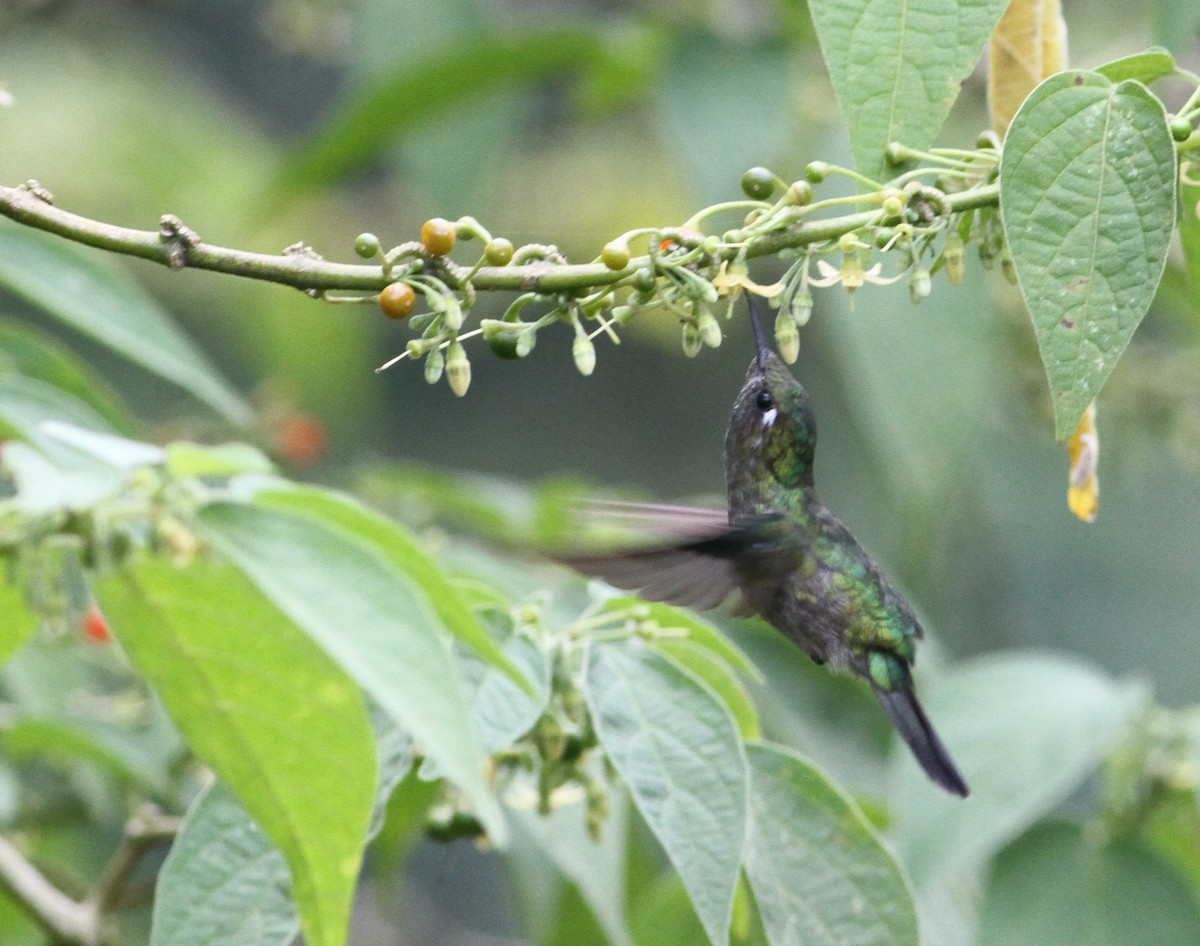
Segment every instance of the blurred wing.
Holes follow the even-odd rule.
[[[699,507],[624,502],[594,501],[585,507],[589,518],[653,536],[659,540],[653,544],[610,552],[561,554],[553,556],[555,560],[652,601],[662,601],[699,610],[713,609],[741,590],[737,563],[754,544],[763,540],[758,526],[730,526],[726,511]],[[750,613],[741,604],[734,613]]]

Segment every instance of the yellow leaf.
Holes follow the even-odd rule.
[[[1014,115],[1033,88],[1045,78],[1066,69],[1066,31],[1059,0],[1013,0],[993,32],[989,45],[988,96],[992,129],[1003,138]]]
[[[1098,510],[1099,485],[1096,471],[1098,462],[1099,442],[1096,424],[1096,410],[1094,400],[1088,407],[1075,432],[1067,443],[1070,460],[1068,503],[1071,512],[1083,521],[1090,523],[1095,520]]]

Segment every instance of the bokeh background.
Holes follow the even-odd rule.
[[[273,253],[301,239],[330,259],[352,260],[355,235],[372,230],[388,245],[414,238],[426,217],[473,214],[498,237],[557,244],[573,261],[592,260],[609,238],[633,226],[677,224],[703,205],[738,196],[741,172],[760,163],[793,180],[810,160],[847,161],[837,108],[803,4],[786,0],[438,0],[146,0],[139,2],[0,0],[0,85],[14,102],[0,111],[0,182],[38,178],[67,210],[147,230],[169,211],[214,243]],[[1144,679],[1168,706],[1200,701],[1200,292],[1173,261],[1155,304],[1099,399],[1101,512],[1094,526],[1075,521],[1066,508],[1067,453],[1056,444],[1033,337],[1015,289],[972,257],[963,286],[937,279],[931,299],[913,307],[902,287],[864,287],[852,308],[840,288],[820,292],[795,373],[811,391],[822,428],[816,479],[823,496],[907,589],[934,638],[929,661],[1026,646],[1078,654],[1117,675]],[[595,375],[582,379],[570,359],[570,332],[546,332],[527,361],[503,362],[474,344],[471,392],[462,400],[406,362],[378,376],[372,369],[402,349],[410,333],[369,306],[327,306],[290,289],[124,262],[264,410],[264,430],[224,431],[184,396],[99,350],[85,349],[160,436],[273,438],[270,421],[298,410],[317,418],[328,436],[321,461],[296,474],[344,484],[393,463],[531,484],[561,478],[668,499],[721,499],[723,429],[752,348],[747,324],[729,323],[722,348],[685,359],[675,324],[634,323],[617,348],[600,339]],[[500,879],[459,847],[423,849],[405,912],[415,942],[489,942],[512,931]],[[1088,67],[1161,41],[1190,68],[1200,69],[1195,0],[1132,5],[1101,0],[1067,3],[1073,66]],[[534,36],[562,30],[593,37],[599,54],[518,82],[474,56],[492,34]],[[987,123],[981,76],[970,78],[940,141],[966,147]],[[380,98],[371,138],[338,137],[339,123],[375,91],[403,79],[405,98]],[[391,928],[364,911],[361,942],[393,942]],[[319,144],[338,159],[325,171],[304,162]],[[478,314],[497,318],[507,299],[482,299]],[[764,282],[782,269],[768,261],[754,272]],[[5,316],[35,317],[6,300]]]

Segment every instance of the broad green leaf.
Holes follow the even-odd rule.
[[[397,59],[398,69],[358,88],[347,107],[338,110],[334,119],[285,162],[272,188],[276,196],[331,183],[372,161],[403,134],[441,114],[451,106],[532,81],[561,78],[563,74],[582,69],[597,58],[609,56],[608,43],[623,41],[618,33],[611,40],[597,30],[562,28],[531,28],[518,32],[488,32]]]
[[[1099,66],[1093,70],[1114,83],[1126,80],[1136,80],[1147,85],[1157,79],[1173,75],[1176,69],[1175,60],[1169,51],[1161,47],[1152,47],[1142,52],[1122,57]]]
[[[4,324],[0,326],[0,363],[4,370],[42,381],[84,402],[113,428],[125,434],[134,430],[134,422],[119,398],[107,383],[88,370],[83,361],[55,340],[27,326]]]
[[[142,467],[161,464],[165,459],[166,454],[162,447],[116,435],[83,428],[58,420],[51,420],[42,422],[39,428],[41,436],[54,442],[63,444],[89,456],[116,470],[129,471]]]
[[[546,817],[527,807],[513,811],[513,818],[519,832],[548,858],[567,879],[574,883],[613,946],[632,946],[625,911],[625,851],[628,812],[626,798],[613,794],[599,843],[587,835],[585,807],[583,803],[557,805]]]
[[[1179,230],[1193,311],[1196,323],[1200,325],[1200,185],[1188,182],[1200,179],[1200,163],[1193,161],[1184,161],[1185,174],[1180,176],[1180,201]]]
[[[977,659],[946,675],[922,681],[921,694],[926,709],[971,788],[970,799],[955,799],[932,786],[904,749],[898,746],[894,811],[899,844],[912,877],[919,887],[941,880],[960,870],[971,870],[1061,802],[1100,764],[1146,699],[1141,686],[1115,681],[1086,665],[1050,654],[1011,653]]]
[[[698,920],[686,890],[675,874],[665,871],[647,891],[638,891],[639,896],[635,904],[631,924],[634,939],[638,946],[695,946],[703,941],[705,932]]]
[[[503,843],[504,826],[499,806],[485,779],[485,755],[472,718],[466,692],[433,606],[412,580],[377,549],[339,526],[290,510],[219,501],[202,508],[197,521],[206,539],[230,558],[279,607],[327,651],[381,707],[422,744],[428,756],[469,796],[494,842]]]
[[[532,681],[534,692],[532,696],[514,684],[511,678],[494,666],[483,662],[472,652],[464,652],[460,659],[464,679],[472,695],[475,718],[486,752],[496,752],[506,748],[531,729],[543,713],[550,695],[550,669],[546,655],[540,647],[527,637],[514,634],[503,645],[501,651],[522,674],[523,679]]]
[[[886,175],[885,147],[895,139],[918,149],[930,146],[958,95],[960,84],[979,59],[992,30],[1009,2],[1004,0],[811,0],[809,7],[838,101],[849,125],[851,144],[858,171],[875,180]]]
[[[121,485],[125,476],[109,465],[47,436],[42,424],[48,421],[65,421],[78,428],[102,432],[111,430],[106,421],[86,404],[70,395],[36,379],[11,374],[0,376],[0,435],[14,435],[32,444],[8,443],[0,461],[16,483],[17,495],[11,502],[29,516],[65,509],[83,509],[110,497]]]
[[[528,681],[487,632],[462,597],[433,561],[421,550],[415,538],[399,524],[363,506],[348,495],[315,488],[292,487],[277,489],[263,488],[254,494],[255,503],[262,506],[298,512],[345,531],[350,536],[368,545],[424,591],[444,628],[494,666],[502,668],[514,682],[532,696],[534,692]]]
[[[274,472],[274,464],[258,449],[248,444],[232,443],[210,446],[180,441],[168,444],[165,449],[167,471],[174,478],[217,476],[230,476],[240,473],[255,473],[268,474]]]
[[[195,799],[156,881],[151,946],[289,946],[301,930],[295,903],[287,894],[290,878],[287,862],[222,781],[216,781]],[[378,832],[389,795],[399,780],[412,768],[411,744],[390,728],[380,734],[380,781],[368,840]]]
[[[223,381],[204,355],[175,326],[154,301],[137,283],[109,263],[101,253],[5,220],[0,222],[0,283],[55,318],[188,391],[234,423],[248,422],[251,411],[238,394]]]
[[[1150,853],[1126,840],[1104,842],[1080,824],[1053,822],[1038,825],[998,855],[990,871],[983,904],[978,941],[981,946],[1028,946],[1032,944],[1083,944],[1090,946],[1173,946],[1197,942],[1200,932],[1200,911],[1193,893],[1177,874]]]
[[[1016,115],[1007,135],[1001,167],[1001,209],[1019,285],[1032,319],[1053,400],[1057,439],[1063,440],[1074,431],[1087,405],[1094,400],[1150,305],[1163,272],[1176,215],[1174,146],[1161,103],[1136,81],[1114,83],[1095,73],[1069,72],[1050,77],[1036,88]]]
[[[286,946],[294,941],[301,928],[295,905],[288,893],[290,877],[286,861],[240,803],[224,781],[217,780],[196,798],[161,870],[156,885],[151,946],[208,946],[217,942],[227,946]]]
[[[640,622],[654,624],[665,630],[675,629],[684,632],[685,638],[705,647],[721,660],[758,682],[763,680],[762,674],[743,650],[720,631],[691,612],[671,605],[657,602],[647,602],[632,596],[619,595],[604,600],[603,610],[608,613],[634,608]]]
[[[3,744],[7,754],[14,758],[46,758],[71,761],[81,759],[97,763],[122,778],[162,795],[168,793],[169,783],[166,760],[151,750],[137,734],[102,720],[74,715],[70,718],[39,718],[19,715],[3,733]]]
[[[733,718],[704,685],[661,655],[632,641],[619,644],[595,644],[588,649],[585,667],[585,692],[600,745],[628,787],[642,816],[661,843],[684,884],[711,942],[717,946],[727,944],[747,819],[747,764]]]
[[[732,715],[744,740],[755,740],[761,738],[761,732],[755,707],[744,686],[729,666],[704,646],[688,639],[659,638],[651,641],[650,646],[665,655],[683,669],[692,673],[710,687]]]
[[[917,946],[917,920],[911,892],[895,859],[855,805],[807,762],[788,750],[764,744],[746,746],[750,772],[750,825],[745,854],[746,870],[771,946],[839,946],[851,942],[859,946]]]
[[[340,946],[344,941],[378,777],[374,740],[360,690],[328,657],[233,568],[197,561],[184,571],[152,559],[103,583],[99,590],[104,610],[131,660],[157,692],[191,748],[220,775],[287,860],[306,938],[314,946]]]

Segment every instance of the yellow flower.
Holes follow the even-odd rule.
[[[1098,511],[1098,499],[1099,489],[1096,471],[1098,462],[1099,444],[1096,422],[1096,410],[1094,400],[1086,410],[1076,430],[1068,442],[1070,465],[1068,492],[1068,504],[1072,513],[1085,522],[1094,522]]]
[[[749,278],[747,267],[743,264],[735,262],[732,266],[728,261],[724,260],[720,264],[718,272],[711,282],[720,295],[727,295],[734,296],[743,290],[768,298],[778,295],[784,288],[783,282],[766,285],[758,284]]]

